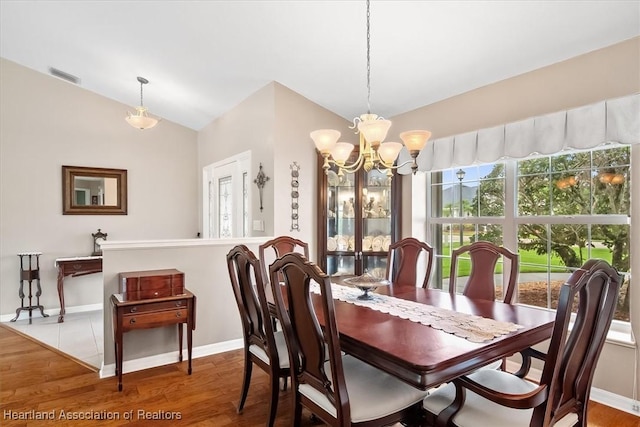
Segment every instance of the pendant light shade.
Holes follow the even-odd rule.
[[[136,107],[136,112],[134,113],[129,112],[125,118],[126,121],[133,127],[138,129],[143,130],[149,129],[154,127],[158,124],[159,120],[149,116],[147,112],[147,108],[143,106],[143,85],[149,83],[149,81],[142,77],[137,77],[138,82],[140,82],[140,106]]]

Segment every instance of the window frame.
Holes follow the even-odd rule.
[[[504,216],[489,216],[437,217],[433,215],[432,206],[433,196],[433,172],[425,172],[424,187],[418,183],[418,179],[413,178],[414,193],[424,190],[426,204],[424,229],[416,234],[425,236],[426,241],[433,242],[436,236],[433,235],[434,225],[454,224],[472,224],[476,225],[495,224],[503,227],[503,245],[508,248],[514,250],[518,249],[518,230],[520,225],[533,223],[544,225],[565,224],[571,219],[569,223],[587,225],[632,225],[633,210],[630,206],[630,214],[586,215],[566,215],[518,216],[517,192],[518,168],[518,161],[533,157],[519,159],[504,159],[495,163],[504,163],[504,181],[505,197]],[[631,322],[622,321],[614,319],[606,340],[627,346],[635,346],[635,340],[632,333]],[[640,167],[633,159],[640,150],[640,146],[630,145],[630,158],[629,179],[638,176],[636,172]],[[438,270],[438,258],[444,258],[443,254],[435,254],[436,266],[432,280],[432,287],[443,288],[446,284],[442,279],[442,272]],[[589,150],[575,150],[578,151],[592,151],[604,148],[614,148],[622,145],[616,144],[609,146],[596,148]],[[630,240],[639,233],[632,230]],[[536,157],[550,157],[546,155]],[[635,216],[640,216],[636,211]],[[631,275],[632,265],[629,272]]]

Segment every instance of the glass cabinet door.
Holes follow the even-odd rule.
[[[386,256],[393,237],[392,221],[391,188],[392,181],[384,172],[373,170],[366,173],[362,185],[362,254],[364,271],[379,277],[384,277],[386,270]]]
[[[327,176],[327,216],[326,239],[327,263],[326,272],[331,275],[351,275],[356,274],[355,260],[356,256],[356,246],[355,241],[357,233],[356,226],[357,217],[356,212],[357,207],[356,194],[356,177],[354,173],[349,174],[345,173],[342,177],[338,176],[336,169],[332,169]]]
[[[385,276],[387,252],[390,244],[398,239],[400,228],[400,198],[402,177],[395,174],[392,180],[383,172],[377,170],[367,171],[361,169],[353,173],[346,173],[341,178],[335,165],[326,174],[322,168],[322,157],[318,155],[318,228],[317,243],[318,265],[328,274],[332,276],[360,275],[366,272],[381,276]]]

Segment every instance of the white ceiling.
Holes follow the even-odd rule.
[[[151,82],[144,89],[144,103],[153,114],[198,130],[268,83],[274,80],[349,120],[367,111],[366,66],[366,1],[54,1],[0,1],[0,56],[46,74],[50,66],[79,77],[83,88],[132,106],[139,105],[139,85],[135,76],[143,76]],[[640,1],[393,1],[373,0],[371,4],[371,112],[390,117],[482,86],[579,55],[640,35]]]

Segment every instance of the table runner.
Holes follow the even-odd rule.
[[[332,290],[333,298],[341,301],[368,308],[425,325],[466,339],[473,342],[485,342],[510,333],[524,327],[510,322],[505,322],[432,306],[381,294],[368,294],[373,298],[369,300],[361,300],[357,298],[363,293],[355,288],[332,284]],[[320,294],[318,283],[311,283],[311,291]]]

